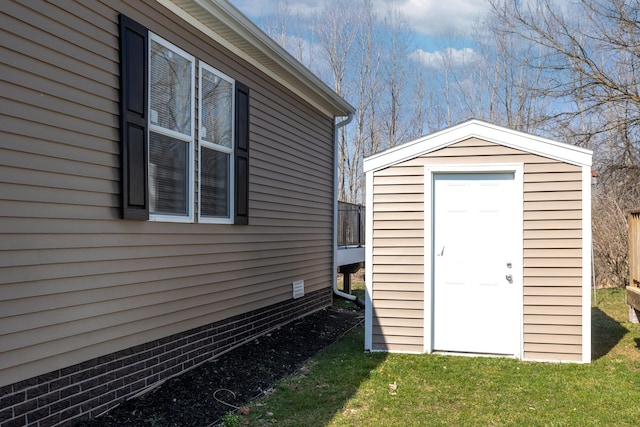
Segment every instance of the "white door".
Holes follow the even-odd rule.
[[[515,250],[517,240],[514,209],[523,209],[514,203],[514,173],[440,173],[433,177],[433,349],[443,351],[513,355],[517,353],[519,340],[517,286],[521,279],[514,276]]]

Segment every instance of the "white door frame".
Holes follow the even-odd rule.
[[[514,205],[520,208],[515,208],[515,222],[518,226],[514,244],[513,270],[514,284],[516,288],[518,306],[516,310],[519,323],[516,329],[518,337],[514,337],[514,342],[518,343],[514,351],[514,356],[522,359],[523,349],[523,171],[524,167],[523,163],[498,163],[494,164],[443,164],[425,165],[424,172],[424,319],[424,352],[433,353],[433,257],[432,250],[433,228],[433,184],[434,174],[441,173],[491,173],[510,172],[514,174]]]

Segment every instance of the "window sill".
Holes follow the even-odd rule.
[[[149,221],[158,222],[165,222],[186,223],[194,223],[194,216],[160,215],[149,215]]]

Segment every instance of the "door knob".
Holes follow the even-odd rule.
[[[513,283],[513,276],[511,274],[507,274],[506,276],[506,280],[510,283]]]

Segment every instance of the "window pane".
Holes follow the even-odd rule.
[[[230,148],[232,147],[232,84],[216,75],[205,68],[201,68],[202,74],[201,124],[200,122],[201,139]]]
[[[200,208],[202,217],[229,217],[229,171],[230,155],[214,150],[205,147],[201,147],[201,183]]]
[[[151,44],[150,109],[150,123],[191,136],[191,102],[192,72],[191,61],[185,58],[156,42],[152,40]]]
[[[157,214],[188,215],[187,203],[188,197],[188,143],[166,136],[150,132],[149,139],[149,195],[151,212]]]

